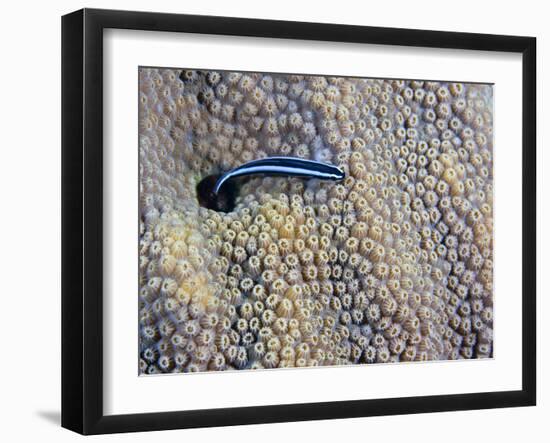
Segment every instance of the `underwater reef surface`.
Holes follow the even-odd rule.
[[[140,68],[139,87],[140,223],[139,325],[140,374],[480,358],[493,357],[493,278],[492,89],[491,85],[291,75]],[[273,156],[290,156],[336,164],[347,176],[341,183],[286,177],[254,177],[235,185],[236,205],[228,214],[200,206],[196,186],[207,175],[222,173],[252,160]]]

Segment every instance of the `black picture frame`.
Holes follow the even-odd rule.
[[[64,16],[62,24],[62,426],[82,434],[95,434],[310,420],[524,406],[536,405],[536,88],[536,38],[402,29],[157,13],[83,9]],[[108,28],[309,40],[520,53],[523,67],[522,92],[522,160],[523,206],[522,223],[522,389],[510,391],[314,403],[118,415],[105,415],[103,411],[103,340],[102,336],[103,232],[103,30]]]

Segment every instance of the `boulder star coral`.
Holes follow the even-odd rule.
[[[140,241],[139,281],[140,369],[141,374],[477,358],[492,357],[493,288],[492,141],[492,89],[490,85],[293,75],[141,68],[139,73]],[[252,177],[236,189],[235,206],[227,213],[200,206],[196,187],[204,177],[225,172],[250,161],[275,156],[329,162],[340,168],[347,176],[341,183],[286,177]]]

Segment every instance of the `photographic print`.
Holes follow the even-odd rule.
[[[139,117],[139,269],[139,363],[139,375],[156,374],[493,358],[493,85],[420,79],[389,79],[299,74],[244,72],[181,68],[140,67],[138,77]]]

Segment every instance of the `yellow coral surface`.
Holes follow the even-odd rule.
[[[296,367],[491,357],[493,336],[492,91],[491,85],[273,74],[141,68],[139,79],[140,218],[139,369],[143,374],[218,370]],[[283,177],[252,178],[239,187],[235,210],[227,214],[200,207],[195,186],[207,175],[226,171],[251,160],[273,155],[298,157],[333,163],[346,171],[346,179],[339,183]]]

